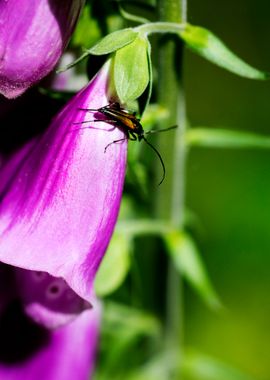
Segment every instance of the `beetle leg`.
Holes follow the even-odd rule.
[[[88,120],[79,122],[74,122],[72,123],[76,125],[81,124],[88,123],[97,122],[112,123],[117,124],[117,121],[116,120],[102,119],[96,119],[92,120]]]
[[[132,141],[136,141],[137,140],[137,136],[133,133],[135,132],[129,131],[128,139]]]
[[[107,148],[112,145],[116,143],[122,142],[127,140],[130,138],[125,137],[127,138],[124,138],[116,140],[113,141],[106,146],[104,150],[104,153],[106,153]]]

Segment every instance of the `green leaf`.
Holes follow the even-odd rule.
[[[141,37],[137,37],[134,41],[116,52],[114,63],[114,78],[115,86],[119,99],[123,103],[137,99],[145,90],[149,82],[148,50],[148,41]]]
[[[120,334],[124,336],[129,332],[132,334],[137,335],[158,336],[161,332],[161,328],[160,321],[153,315],[143,310],[122,304],[110,301],[105,302],[104,315],[104,328],[106,332],[117,339],[118,339]]]
[[[213,33],[204,28],[195,26],[188,24],[185,29],[180,33],[180,37],[185,41],[186,45],[192,49],[193,51],[215,64],[219,66],[240,76],[241,76],[253,79],[264,80],[270,77],[269,73],[264,72],[256,69],[246,63],[238,57],[225,46],[221,40],[216,37]]]
[[[205,267],[203,263],[198,250],[193,240],[187,233],[181,232],[173,232],[165,235],[165,240],[170,254],[176,267],[179,271],[210,307],[214,309],[220,309],[221,304],[209,278]]]
[[[177,355],[173,352],[168,352],[164,351],[166,352],[161,352],[157,354],[147,361],[138,369],[132,372],[126,379],[129,380],[156,380],[173,379],[177,379],[173,375],[179,362],[180,362],[181,354]]]
[[[138,32],[136,32],[131,28],[127,28],[125,29],[119,30],[112,33],[106,36],[94,46],[90,49],[89,48],[88,53],[95,55],[101,55],[111,53],[117,50],[122,48],[127,45],[131,43],[135,40],[138,35]]]
[[[116,290],[123,282],[129,270],[130,266],[130,256],[131,242],[129,238],[125,236],[115,233],[110,243],[109,247],[103,260],[98,271],[95,281],[95,290],[98,296],[102,297],[110,294]]]
[[[248,375],[237,369],[232,367],[225,363],[209,356],[190,350],[185,353],[183,363],[183,369],[182,374],[184,378],[195,380],[255,380],[254,378]]]
[[[104,308],[102,328],[101,347],[101,352],[102,364],[99,369],[99,374],[98,379],[126,379],[130,366],[138,356],[143,357],[144,350],[141,350],[142,344],[142,338],[145,342],[155,342],[161,338],[161,327],[160,322],[155,316],[133,307],[129,305],[123,305],[113,302],[105,302]],[[137,355],[130,355],[135,352]]]
[[[187,142],[189,146],[194,146],[216,148],[255,148],[270,149],[270,137],[247,132],[229,130],[225,129],[194,128],[193,128],[186,131],[186,136]]]

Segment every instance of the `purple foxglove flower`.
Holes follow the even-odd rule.
[[[99,108],[109,103],[108,86],[109,63],[107,63],[86,88],[77,94],[55,118],[44,135],[26,145],[1,167],[0,174],[0,261],[15,267],[14,271],[20,290],[20,297],[29,316],[39,323],[54,328],[69,321],[84,310],[90,307],[94,300],[93,285],[95,274],[109,242],[117,218],[122,192],[126,163],[127,141],[110,145],[105,153],[104,148],[113,141],[126,137],[122,130],[108,123],[102,122],[81,124],[82,122],[101,117],[98,113],[85,112],[82,108]]]
[[[21,94],[30,86],[37,82],[51,71],[56,64],[69,40],[85,0],[38,0],[33,1],[23,0],[8,0],[6,1],[0,1],[0,93],[9,98],[13,98]]]
[[[57,74],[53,72],[47,78],[46,84],[43,80],[43,84],[52,89],[58,91],[63,91],[77,92],[88,83],[87,73],[78,73],[75,68],[76,67],[72,67],[68,70]],[[65,67],[71,63],[75,61],[76,57],[75,55],[69,52],[65,52],[62,56],[59,65],[61,67]]]
[[[93,370],[97,343],[100,318],[100,306],[95,300],[93,309],[84,311],[72,322],[55,330],[48,330],[34,323],[24,315],[16,298],[16,294],[19,284],[14,281],[14,271],[11,267],[0,264],[0,305],[3,305],[3,290],[6,289],[4,293],[6,305],[0,312],[0,379],[11,380],[71,380],[75,379],[82,380],[88,380]]]

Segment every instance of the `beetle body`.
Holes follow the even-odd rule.
[[[100,108],[95,111],[102,113],[106,118],[107,116],[107,121],[117,124],[117,126],[123,130],[129,139],[136,140],[138,139],[140,141],[144,135],[144,131],[139,119],[136,117],[136,113],[132,113],[122,108],[119,103],[115,102]]]
[[[107,148],[113,144],[121,142],[125,140],[137,140],[139,141],[144,140],[147,145],[151,147],[154,151],[158,157],[162,166],[163,171],[163,175],[159,185],[162,183],[165,177],[165,166],[162,158],[160,154],[156,148],[146,139],[145,134],[160,132],[172,129],[176,127],[176,126],[161,130],[157,130],[149,131],[145,132],[140,121],[136,116],[136,112],[130,112],[121,107],[118,102],[112,102],[107,105],[97,109],[81,109],[88,112],[100,113],[105,116],[105,119],[98,119],[85,121],[82,123],[95,122],[105,122],[110,123],[121,129],[125,134],[126,137],[118,140],[113,141],[104,148],[106,153]]]

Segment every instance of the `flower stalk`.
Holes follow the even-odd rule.
[[[150,23],[146,23],[135,28],[134,27],[134,31],[137,31],[147,36],[148,35],[154,33],[176,33],[176,34],[181,32],[184,31],[186,26],[185,23],[180,24],[175,22],[152,22]]]
[[[183,77],[182,73],[183,65],[183,43],[178,39],[173,36],[166,36],[161,39],[161,43],[159,59],[159,76],[158,99],[160,105],[169,111],[170,116],[166,121],[166,125],[177,125],[178,127],[164,139],[164,136],[159,136],[159,148],[165,158],[168,169],[165,185],[160,187],[157,193],[156,202],[156,217],[163,219],[167,219],[169,223],[179,230],[183,227],[184,211],[185,165],[186,157],[186,153],[184,137],[185,129],[185,99],[183,85]],[[167,292],[166,329],[165,333],[166,337],[167,349],[176,351],[181,354],[181,347],[183,339],[182,329],[183,321],[183,309],[181,289],[181,277],[170,261],[168,267]],[[186,0],[158,0],[159,20],[164,22],[177,23],[181,24],[186,22]],[[178,356],[178,364],[181,359]]]

